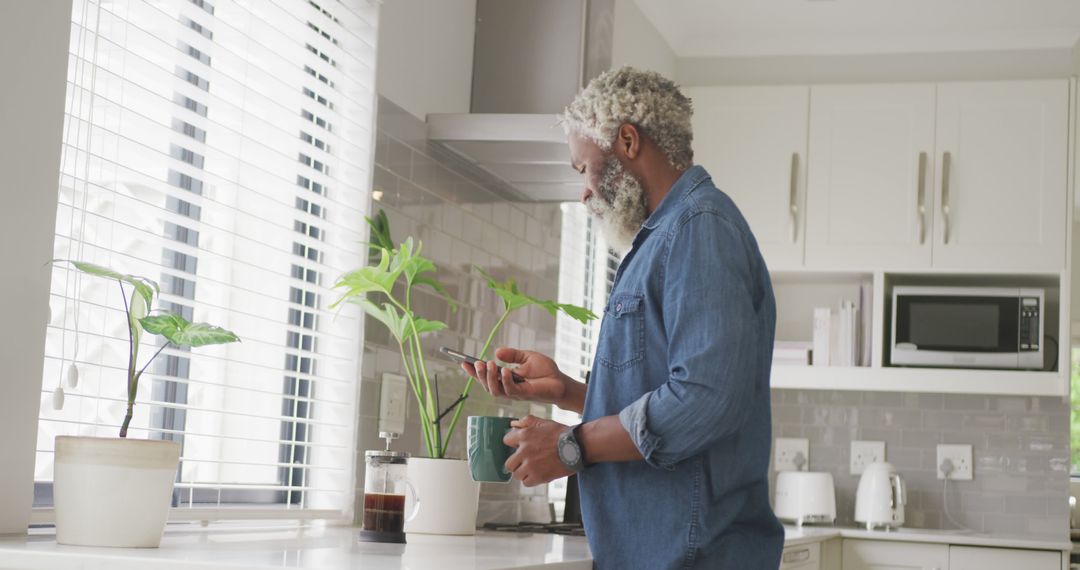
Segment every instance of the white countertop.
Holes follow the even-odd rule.
[[[1056,540],[1040,537],[1013,535],[985,534],[954,530],[905,528],[889,531],[880,530],[870,531],[864,529],[820,526],[804,526],[800,528],[793,526],[785,525],[785,547],[837,538],[933,543],[969,546],[978,546],[1025,549],[1065,551],[1071,550],[1073,544],[1064,537],[1060,540]]]
[[[474,536],[458,537],[411,534],[406,545],[359,543],[356,539],[358,529],[351,527],[255,527],[216,524],[206,529],[169,529],[159,549],[116,549],[58,545],[51,533],[39,532],[28,536],[0,537],[0,569],[39,570],[108,570],[179,569],[264,570],[280,568],[334,570],[362,568],[366,570],[401,569],[479,570],[522,569],[586,570],[592,567],[591,555],[584,537],[480,531]],[[852,528],[808,526],[800,528],[785,525],[785,547],[839,538],[882,540],[1044,550],[1069,551],[1072,542],[1035,537],[976,534],[948,530],[902,529],[895,531],[869,531]]]
[[[336,570],[355,569],[466,570],[529,569],[588,570],[592,568],[591,556],[585,538],[543,534],[518,534],[503,532],[479,531],[476,536],[438,536],[410,534],[406,545],[360,543],[355,539],[359,529],[348,527],[322,527],[231,530],[217,526],[199,530],[168,530],[159,549],[94,548],[58,545],[52,534],[0,538],[0,568],[27,570],[127,570],[196,568],[202,570],[270,569],[275,568]]]

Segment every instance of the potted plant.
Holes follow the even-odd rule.
[[[131,439],[127,438],[140,379],[151,363],[167,347],[195,347],[239,341],[238,337],[230,331],[204,323],[193,323],[176,314],[151,310],[155,294],[160,292],[158,285],[148,278],[121,273],[105,267],[86,262],[54,260],[71,265],[86,274],[117,281],[123,298],[128,332],[127,393],[126,413],[117,438],[57,436],[55,440],[54,495],[57,541],[62,544],[125,547],[158,547],[164,529],[179,461],[180,444],[174,441]],[[144,333],[163,337],[165,343],[138,368],[138,354]]]
[[[445,457],[473,383],[470,376],[458,397],[444,409],[439,406],[437,384],[429,373],[421,340],[422,335],[446,329],[446,323],[419,317],[412,308],[412,292],[416,286],[429,287],[443,297],[454,311],[458,307],[445,288],[434,276],[436,264],[421,255],[422,244],[409,237],[399,244],[393,242],[385,212],[381,211],[375,218],[365,218],[371,228],[369,265],[342,275],[334,285],[344,293],[330,308],[346,303],[358,304],[364,311],[387,327],[398,346],[405,374],[416,402],[426,458],[412,458],[409,465],[410,479],[423,499],[415,517],[406,523],[406,531],[437,534],[474,534],[480,485],[472,481],[465,460]],[[582,307],[535,298],[520,291],[512,278],[499,282],[481,269],[475,268],[487,279],[487,284],[503,301],[503,312],[489,333],[478,357],[486,359],[497,333],[513,311],[531,305],[538,305],[554,316],[560,311],[584,323],[598,317]]]

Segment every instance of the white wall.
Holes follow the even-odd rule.
[[[26,533],[32,503],[37,417],[39,408],[51,271],[44,265],[52,256],[56,214],[71,11],[71,0],[4,0],[0,5],[0,74],[5,79],[0,94],[0,134],[0,172],[4,172],[0,192],[8,204],[0,210],[0,241],[3,245],[3,278],[0,282],[0,314],[4,315],[5,326],[0,327],[0,388],[0,465],[0,534]]]
[[[389,99],[420,119],[424,119],[428,113],[469,112],[476,9],[476,0],[386,0],[381,9],[378,54],[377,87],[379,94]]]
[[[612,53],[612,68],[627,65],[642,69],[653,70],[669,78],[675,79],[676,67],[676,55],[671,48],[633,0],[616,0],[614,12],[614,23]]]

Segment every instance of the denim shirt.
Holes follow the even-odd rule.
[[[769,506],[767,476],[771,438],[770,375],[776,311],[769,275],[749,226],[730,198],[715,187],[704,169],[697,165],[685,171],[636,235],[633,247],[621,263],[605,312],[583,415],[584,422],[617,414],[645,461],[595,464],[579,473],[583,519],[597,569],[670,568],[777,569],[783,544],[783,530]]]

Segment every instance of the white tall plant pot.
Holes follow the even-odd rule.
[[[69,545],[154,548],[159,546],[167,517],[180,454],[180,444],[174,441],[58,436],[55,442],[54,495],[57,543]]]
[[[405,533],[420,533],[446,535],[475,535],[480,485],[471,478],[467,462],[463,460],[419,458],[408,459],[408,478],[414,487],[419,499],[419,507],[414,518],[405,522]],[[405,511],[409,512],[412,507],[408,505]]]

